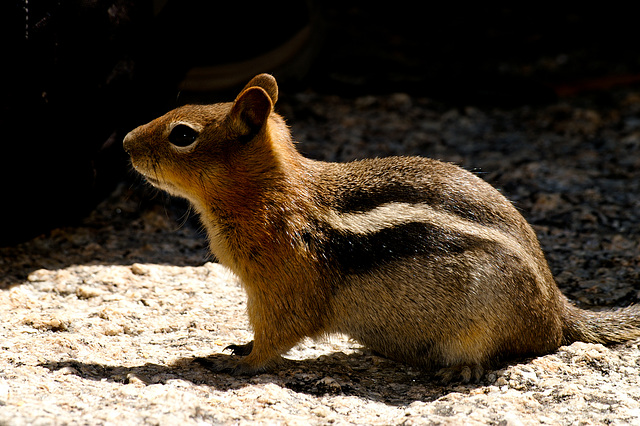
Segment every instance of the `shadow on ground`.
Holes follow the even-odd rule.
[[[273,374],[264,374],[248,377],[235,377],[228,374],[212,372],[206,367],[206,363],[224,361],[232,355],[214,354],[207,358],[181,358],[168,365],[150,363],[134,367],[113,366],[75,361],[48,362],[39,365],[53,371],[60,371],[64,374],[74,374],[84,379],[99,381],[104,380],[126,384],[140,381],[146,385],[165,384],[171,380],[185,380],[197,385],[209,386],[219,391],[237,390],[246,386],[264,383],[270,383],[312,396],[341,395],[362,398],[396,406],[404,406],[416,401],[433,401],[452,392],[460,392],[467,393],[476,388],[487,384],[495,374],[489,372],[480,383],[463,385],[458,383],[440,384],[432,373],[391,361],[366,351],[348,355],[340,352],[322,356],[316,359],[296,360],[288,360],[286,367]]]

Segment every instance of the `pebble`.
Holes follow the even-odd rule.
[[[138,263],[134,263],[131,267],[131,272],[136,275],[147,275],[149,271],[147,267],[143,265]]]

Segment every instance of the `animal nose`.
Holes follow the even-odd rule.
[[[129,132],[124,138],[123,143],[123,147],[126,153],[127,152],[129,154],[131,149],[131,145],[133,142],[133,137],[131,132]]]

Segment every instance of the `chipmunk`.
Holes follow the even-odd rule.
[[[206,226],[212,254],[239,277],[247,295],[247,311],[255,337],[251,343],[228,346],[235,355],[214,368],[236,374],[255,374],[276,368],[284,359],[280,356],[305,337],[317,338],[332,333],[343,333],[388,358],[437,371],[446,380],[479,380],[495,360],[548,353],[573,341],[612,343],[640,337],[640,311],[634,307],[598,313],[575,308],[559,291],[532,228],[506,198],[479,177],[455,165],[420,157],[392,157],[337,163],[310,160],[298,153],[284,119],[273,110],[278,98],[278,86],[273,76],[264,73],[253,78],[231,103],[182,106],[130,132],[124,139],[124,148],[130,155],[132,166],[154,186],[190,201]]]

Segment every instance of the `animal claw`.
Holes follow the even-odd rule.
[[[230,350],[232,353],[232,355],[241,356],[245,356],[249,355],[252,351],[253,347],[253,341],[248,342],[248,343],[240,345],[236,344],[232,344],[225,347],[224,350]]]

